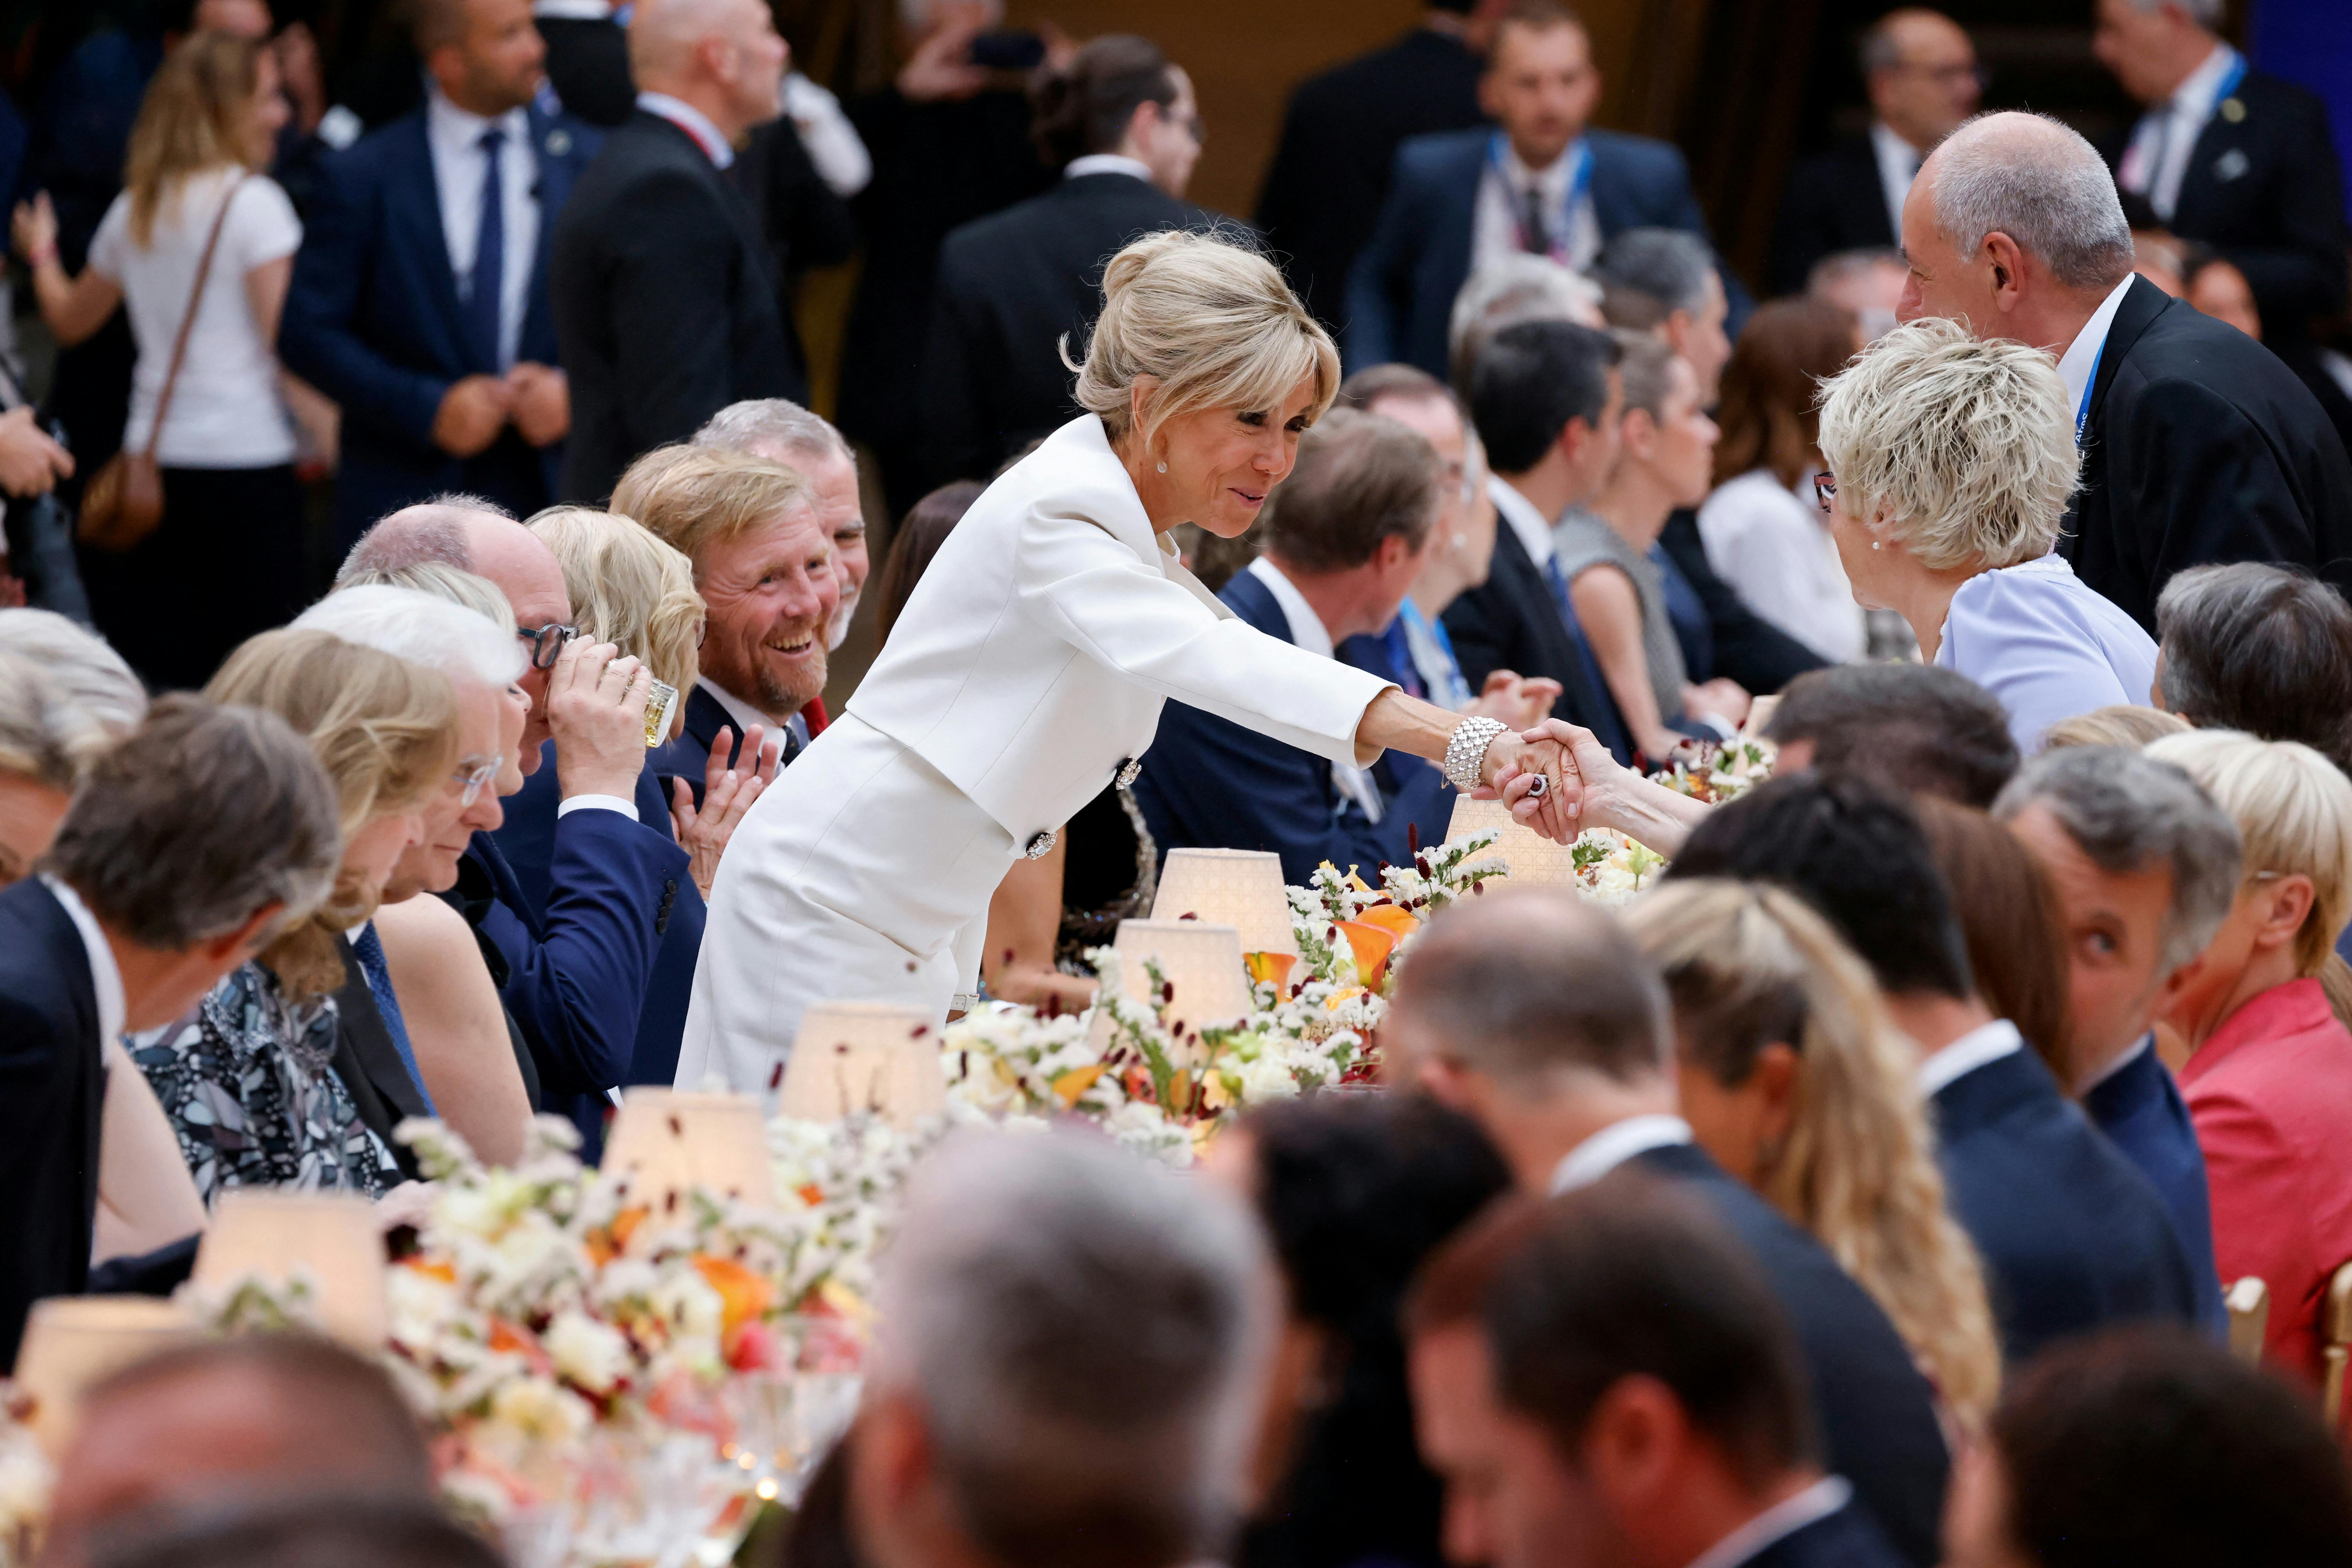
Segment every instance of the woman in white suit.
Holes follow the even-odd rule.
[[[761,797],[739,827],[714,886],[676,1081],[691,1089],[715,1072],[743,1091],[775,1083],[805,1007],[827,999],[912,1003],[941,1021],[960,994],[975,988],[988,900],[1015,857],[1045,853],[1064,822],[1145,752],[1164,700],[1175,698],[1339,763],[1367,765],[1388,746],[1441,763],[1459,785],[1501,792],[1519,816],[1559,838],[1574,831],[1553,803],[1563,762],[1558,744],[1415,700],[1378,678],[1259,633],[1234,616],[1179,565],[1166,533],[1189,521],[1227,539],[1243,533],[1293,464],[1298,434],[1330,405],[1339,379],[1331,342],[1263,258],[1213,236],[1169,231],[1129,244],[1107,268],[1104,305],[1076,386],[1081,414],[990,486],[947,539],[845,710]]]

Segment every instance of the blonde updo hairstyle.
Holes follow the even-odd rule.
[[[1819,447],[1838,485],[1836,504],[1846,516],[1867,524],[1883,512],[1882,531],[1930,570],[1996,569],[2040,558],[2052,550],[2080,474],[2073,411],[2064,384],[2047,353],[2010,340],[1979,338],[1956,322],[1936,317],[1899,326],[1863,350],[1847,369],[1823,384]]]
[[[630,517],[580,507],[558,506],[533,515],[527,526],[555,553],[563,574],[576,625],[584,636],[616,645],[622,653],[639,658],[656,678],[685,694],[692,689],[698,673],[698,649],[705,613],[688,557]],[[682,705],[672,722],[683,725]]]
[[[1293,294],[1274,264],[1244,245],[1222,234],[1169,230],[1133,241],[1111,258],[1103,278],[1104,305],[1081,363],[1069,359],[1069,339],[1062,339],[1063,362],[1078,374],[1075,396],[1081,406],[1100,416],[1115,444],[1135,434],[1146,449],[1167,419],[1211,408],[1273,409],[1300,381],[1311,376],[1316,389],[1309,419],[1320,417],[1335,398],[1340,382],[1339,355],[1326,331]],[[1158,384],[1143,403],[1138,429],[1132,389],[1145,376]]]

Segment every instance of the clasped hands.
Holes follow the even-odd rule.
[[[1584,828],[1589,793],[1616,771],[1615,760],[1591,731],[1552,718],[1523,731],[1498,735],[1489,744],[1484,761],[1485,782],[1473,798],[1504,800],[1517,820],[1559,843],[1570,844]],[[1541,794],[1537,794],[1537,779],[1545,781]]]
[[[432,442],[455,458],[468,458],[488,448],[509,422],[530,446],[541,448],[565,437],[570,421],[568,382],[562,370],[533,362],[518,362],[502,376],[481,374],[465,376],[451,384],[444,394],[432,424]]]

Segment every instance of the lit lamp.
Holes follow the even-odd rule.
[[[307,1275],[316,1289],[312,1307],[327,1331],[358,1347],[373,1350],[383,1344],[388,1331],[384,1243],[372,1202],[353,1193],[237,1187],[220,1193],[197,1254],[191,1280],[207,1292],[225,1297],[248,1277],[283,1287],[296,1274]]]
[[[1577,881],[1570,846],[1559,844],[1517,820],[1502,800],[1480,801],[1465,795],[1457,799],[1446,835],[1449,841],[1488,828],[1497,829],[1500,835],[1486,854],[1506,861],[1508,880],[1525,886],[1573,887]]]
[[[1252,1003],[1238,930],[1234,926],[1193,921],[1122,920],[1112,944],[1120,960],[1122,985],[1128,996],[1148,1006],[1157,1003],[1145,961],[1155,961],[1173,995],[1163,1010],[1171,1034],[1178,1037],[1206,1025],[1223,1025],[1248,1015]]]
[[[45,1299],[32,1305],[13,1373],[19,1391],[35,1400],[29,1424],[53,1459],[63,1452],[77,1417],[79,1400],[86,1390],[113,1373],[177,1342],[195,1337],[195,1327],[170,1300],[137,1296]]]
[[[760,1104],[750,1097],[720,1093],[696,1093],[649,1086],[628,1087],[607,1137],[602,1170],[632,1173],[633,1200],[665,1205],[673,1194],[698,1186],[765,1208],[775,1207],[773,1180]]]
[[[938,1033],[928,1010],[877,1003],[832,1002],[811,1006],[803,1016],[779,1099],[779,1115],[828,1122],[862,1110],[878,1113],[901,1129],[944,1111],[945,1089]]]
[[[1161,869],[1150,918],[1155,923],[1182,920],[1234,926],[1250,977],[1282,987],[1298,954],[1280,858],[1275,853],[1213,848],[1179,848],[1169,851]]]

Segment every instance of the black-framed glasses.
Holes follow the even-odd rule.
[[[1823,472],[1813,475],[1812,483],[1818,504],[1824,515],[1832,514],[1837,489],[1837,482],[1833,474]]]
[[[479,796],[482,791],[494,783],[501,766],[501,759],[494,757],[473,762],[468,765],[462,765],[450,775],[452,781],[463,785],[461,805],[469,807]]]
[[[530,646],[532,668],[541,669],[550,668],[560,655],[564,645],[582,634],[576,626],[562,624],[551,624],[534,629],[518,629],[516,635]]]

